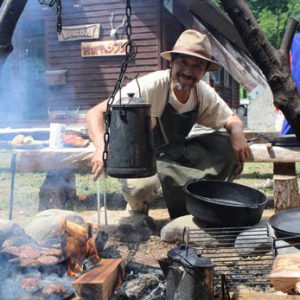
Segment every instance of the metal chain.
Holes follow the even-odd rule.
[[[61,34],[62,28],[62,16],[61,18],[62,10],[62,4],[61,0],[49,0],[51,1],[45,0],[38,0],[41,5],[46,5],[50,7],[55,6],[53,5],[57,4],[57,33]]]
[[[104,145],[104,149],[103,153],[102,158],[104,165],[104,171],[106,171],[108,154],[109,137],[110,133],[111,112],[110,109],[113,102],[117,93],[120,89],[127,69],[128,64],[133,60],[137,52],[136,46],[131,38],[132,31],[131,20],[132,9],[131,8],[130,0],[127,0],[126,7],[126,23],[127,21],[126,30],[127,41],[124,46],[126,55],[125,59],[122,63],[120,70],[119,76],[111,96],[108,100],[106,109],[105,118],[105,122]],[[121,94],[120,96],[120,106],[121,104]]]
[[[60,34],[61,34],[62,28],[62,4],[61,0],[57,0],[57,33]]]
[[[46,0],[38,0],[40,4],[50,6],[48,7],[52,7],[57,1],[58,0],[51,0],[50,2]]]

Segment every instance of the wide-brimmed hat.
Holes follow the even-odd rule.
[[[195,30],[190,29],[185,31],[180,35],[171,51],[165,51],[160,54],[165,60],[171,61],[172,57],[172,53],[183,54],[193,56],[204,60],[209,63],[207,71],[217,71],[221,69],[221,67],[219,63],[211,58],[211,45],[207,36]]]

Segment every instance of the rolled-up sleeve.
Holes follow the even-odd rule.
[[[220,97],[214,89],[204,82],[200,82],[197,86],[197,93],[200,101],[199,106],[199,110],[198,114],[197,123],[214,129],[219,129],[225,126],[230,117],[233,115],[233,111],[229,107],[225,101]]]

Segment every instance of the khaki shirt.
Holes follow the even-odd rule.
[[[213,88],[203,81],[199,81],[196,85],[197,93],[193,89],[187,102],[183,104],[178,101],[171,88],[170,89],[169,102],[175,110],[181,113],[187,112],[193,110],[197,104],[196,94],[197,94],[199,103],[198,117],[196,122],[201,125],[215,129],[219,129],[225,126],[229,118],[234,114],[226,103],[216,92]],[[165,108],[170,79],[170,70],[163,70],[150,73],[135,80],[133,80],[121,89],[121,97],[127,97],[128,93],[134,93],[135,97],[142,97],[146,102],[151,104],[151,108],[152,126],[155,127],[156,123],[156,118],[161,116]],[[119,99],[119,94],[116,94],[115,101]],[[141,96],[139,92],[139,87],[140,87]]]

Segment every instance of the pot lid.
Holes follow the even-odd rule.
[[[213,267],[213,263],[212,262],[209,258],[205,257],[203,257],[199,254],[193,254],[181,260],[183,266],[184,265],[185,267],[196,268],[211,268]]]
[[[145,99],[140,97],[135,97],[134,95],[136,94],[132,93],[128,93],[126,97],[119,98],[115,98],[113,104],[110,106],[114,108],[119,107],[149,107],[152,106],[148,103],[147,103]]]
[[[167,255],[169,259],[175,260],[177,261],[181,261],[182,258],[186,258],[186,257],[197,253],[197,251],[195,248],[184,246],[186,245],[180,245],[180,246],[173,249],[169,250]]]

